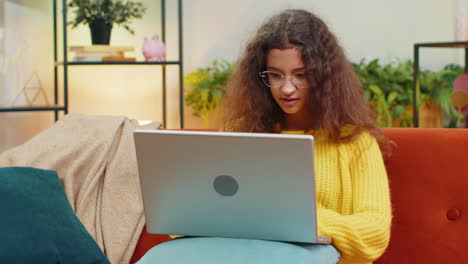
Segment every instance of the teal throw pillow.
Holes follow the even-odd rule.
[[[224,238],[212,237],[188,237],[174,239],[158,245],[148,251],[137,264],[185,264],[189,263],[194,264],[281,264],[287,263],[296,264],[309,264],[313,263],[328,264],[336,264],[339,260],[339,253],[332,245],[310,244],[297,244],[273,241],[249,239]]]
[[[71,207],[64,192],[63,188],[56,172],[24,167],[0,168],[0,210],[2,211],[0,219],[0,263],[65,263],[69,264],[110,263],[97,244],[76,216]]]

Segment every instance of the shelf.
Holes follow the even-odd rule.
[[[140,61],[129,62],[127,61],[116,61],[102,62],[98,61],[92,62],[83,62],[71,61],[66,63],[69,66],[81,65],[79,66],[90,65],[179,65],[183,64],[179,61],[168,61],[160,62]],[[59,66],[63,66],[65,62],[57,62],[56,65]]]
[[[468,41],[462,41],[460,42],[443,42],[421,43],[415,43],[413,49],[413,123],[414,127],[419,127],[419,106],[418,104],[419,100],[420,88],[419,73],[420,75],[419,68],[419,50],[422,48],[463,48],[465,51],[465,63],[464,72],[468,74]],[[468,127],[468,122],[466,122],[466,126]],[[466,118],[468,119],[468,115]]]
[[[164,125],[166,125],[167,114],[166,91],[167,79],[166,74],[167,66],[173,65],[178,66],[179,92],[179,105],[180,127],[183,128],[184,124],[184,110],[183,61],[183,50],[182,39],[183,35],[182,16],[182,0],[177,0],[177,22],[178,28],[177,32],[178,38],[178,51],[177,60],[163,61],[108,61],[104,62],[98,61],[79,61],[68,61],[68,38],[67,27],[69,19],[67,17],[68,9],[67,0],[47,0],[52,2],[52,8],[53,14],[52,18],[53,26],[53,52],[54,56],[53,61],[54,80],[53,91],[54,96],[53,101],[54,105],[12,107],[0,106],[0,112],[16,112],[39,111],[53,111],[55,115],[55,120],[58,120],[58,111],[63,111],[63,114],[67,114],[69,107],[69,93],[68,89],[69,83],[69,77],[68,66],[89,66],[93,65],[97,66],[114,65],[157,65],[161,66],[162,76],[162,105],[162,120]],[[166,0],[160,0],[161,8],[161,40],[165,44],[166,36]],[[59,100],[59,79],[63,85],[62,100]],[[61,44],[58,37],[59,29],[59,24],[61,24],[62,32],[62,37]],[[59,76],[59,72],[63,72],[63,78],[60,80]],[[63,54],[59,55],[59,46],[61,46]],[[62,3],[59,11],[58,1]],[[61,101],[64,105],[56,105]],[[59,20],[59,13],[61,18]]]
[[[31,106],[11,107],[0,107],[0,112],[19,112],[38,111],[64,111],[66,108],[63,106],[54,105],[52,106]]]
[[[427,47],[446,48],[468,48],[468,41],[465,41],[461,42],[443,42],[425,43],[417,43],[413,45],[416,47]]]

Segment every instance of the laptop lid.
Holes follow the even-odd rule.
[[[323,242],[317,237],[313,144],[313,136],[307,135],[206,132],[192,131],[136,130],[134,136],[147,228],[149,233],[194,236],[210,236],[244,238],[313,243]]]

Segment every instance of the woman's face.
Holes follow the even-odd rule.
[[[289,48],[285,49],[272,49],[268,52],[266,60],[266,70],[270,72],[268,76],[270,86],[270,90],[274,99],[284,112],[289,115],[304,115],[308,114],[308,107],[309,103],[308,88],[303,86],[308,86],[308,82],[304,73],[306,69],[300,51],[296,48]],[[281,75],[284,77],[284,84],[277,86],[283,82]]]

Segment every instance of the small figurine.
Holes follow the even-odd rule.
[[[165,45],[156,35],[149,39],[145,36],[142,51],[146,61],[164,61],[166,60],[165,51]]]
[[[468,116],[468,74],[462,74],[458,76],[454,79],[453,86],[453,92],[451,96],[451,100],[453,105],[458,112],[466,116]]]

